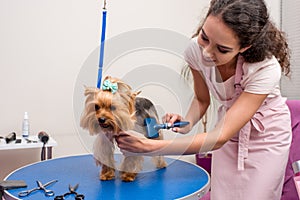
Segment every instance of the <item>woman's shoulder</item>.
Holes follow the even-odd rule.
[[[279,92],[274,92],[278,87],[281,76],[281,68],[279,63],[275,57],[274,56],[270,58],[267,58],[264,60],[260,62],[252,63],[246,63],[246,61],[243,65],[243,77],[242,84],[245,89],[245,91],[254,93],[269,94],[273,93],[277,93]]]
[[[273,56],[271,58],[267,58],[260,62],[250,63],[245,62],[243,65],[243,69],[244,75],[253,75],[263,73],[272,73],[281,74],[281,68],[279,63],[277,59]]]
[[[280,67],[280,65],[278,61],[275,57],[275,56],[270,57],[272,58],[265,58],[263,61],[252,63],[245,62],[243,68],[247,69],[248,68],[254,70],[258,70],[262,68],[271,67]]]

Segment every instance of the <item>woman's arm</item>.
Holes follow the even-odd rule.
[[[192,154],[200,152],[205,152],[217,149],[221,147],[241,129],[253,116],[259,108],[267,96],[267,94],[254,94],[246,92],[243,92],[223,117],[217,124],[215,128],[207,133],[199,133],[193,136],[184,137],[178,138],[169,143],[170,148],[164,147],[161,154],[168,154],[176,152],[183,152],[183,154]],[[178,149],[181,148],[181,150]]]
[[[195,94],[194,99],[192,103],[186,116],[186,118],[190,120],[194,126],[199,120],[200,120],[205,113],[207,109],[210,104],[210,96],[207,85],[206,84],[202,74],[198,71],[191,68],[192,76],[193,74],[194,84],[194,92]]]
[[[221,147],[224,144],[240,130],[252,117],[259,108],[267,96],[267,94],[254,94],[243,92],[230,109],[226,113],[224,117],[218,122],[216,128],[208,133],[199,133],[195,135],[185,136],[176,138],[172,140],[152,140],[144,138],[138,138],[125,132],[120,134],[117,138],[118,144],[122,151],[139,153],[146,155],[152,156],[157,155],[171,155],[194,154],[200,152],[204,152],[217,149]]]
[[[178,120],[182,120],[189,121],[190,123],[189,127],[185,128],[173,128],[173,131],[183,133],[188,133],[192,128],[202,117],[205,113],[207,109],[210,104],[210,95],[206,84],[203,78],[203,75],[198,71],[191,68],[190,67],[193,76],[194,86],[194,96],[188,111],[184,119],[180,116],[176,114],[167,114],[165,115],[163,120],[172,124],[176,121]]]

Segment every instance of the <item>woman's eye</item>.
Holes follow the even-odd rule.
[[[220,47],[218,47],[219,52],[225,54],[229,52],[229,51],[224,49]]]
[[[111,112],[112,111],[116,110],[116,107],[112,105],[110,108]]]
[[[207,37],[205,37],[202,33],[201,35],[201,39],[204,41],[209,41]]]
[[[95,109],[97,112],[100,108],[100,106],[96,104],[95,105]]]

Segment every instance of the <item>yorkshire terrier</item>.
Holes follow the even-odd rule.
[[[114,139],[120,131],[132,130],[144,134],[146,137],[146,129],[144,125],[144,119],[149,117],[154,118],[158,121],[158,117],[157,112],[152,102],[146,98],[136,97],[140,92],[133,92],[130,86],[119,79],[108,76],[103,81],[102,89],[94,88],[85,88],[85,94],[86,98],[84,111],[81,116],[80,126],[84,129],[87,129],[91,135],[97,135],[93,147],[93,152],[96,164],[102,166],[99,176],[100,180],[111,180],[115,178],[115,162],[114,157],[115,143]],[[123,181],[129,182],[134,181],[138,173],[141,171],[144,160],[142,156],[124,156],[120,168],[120,176]],[[163,156],[156,156],[152,159],[157,168],[163,168],[167,166]],[[162,134],[160,133],[158,139],[162,139]]]

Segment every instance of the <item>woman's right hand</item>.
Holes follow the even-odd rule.
[[[164,123],[169,123],[171,125],[175,123],[177,121],[186,121],[188,120],[184,120],[182,116],[178,114],[170,113],[165,114],[162,119]],[[174,132],[176,132],[184,134],[188,133],[192,128],[191,121],[189,124],[183,127],[175,127],[171,129]]]

